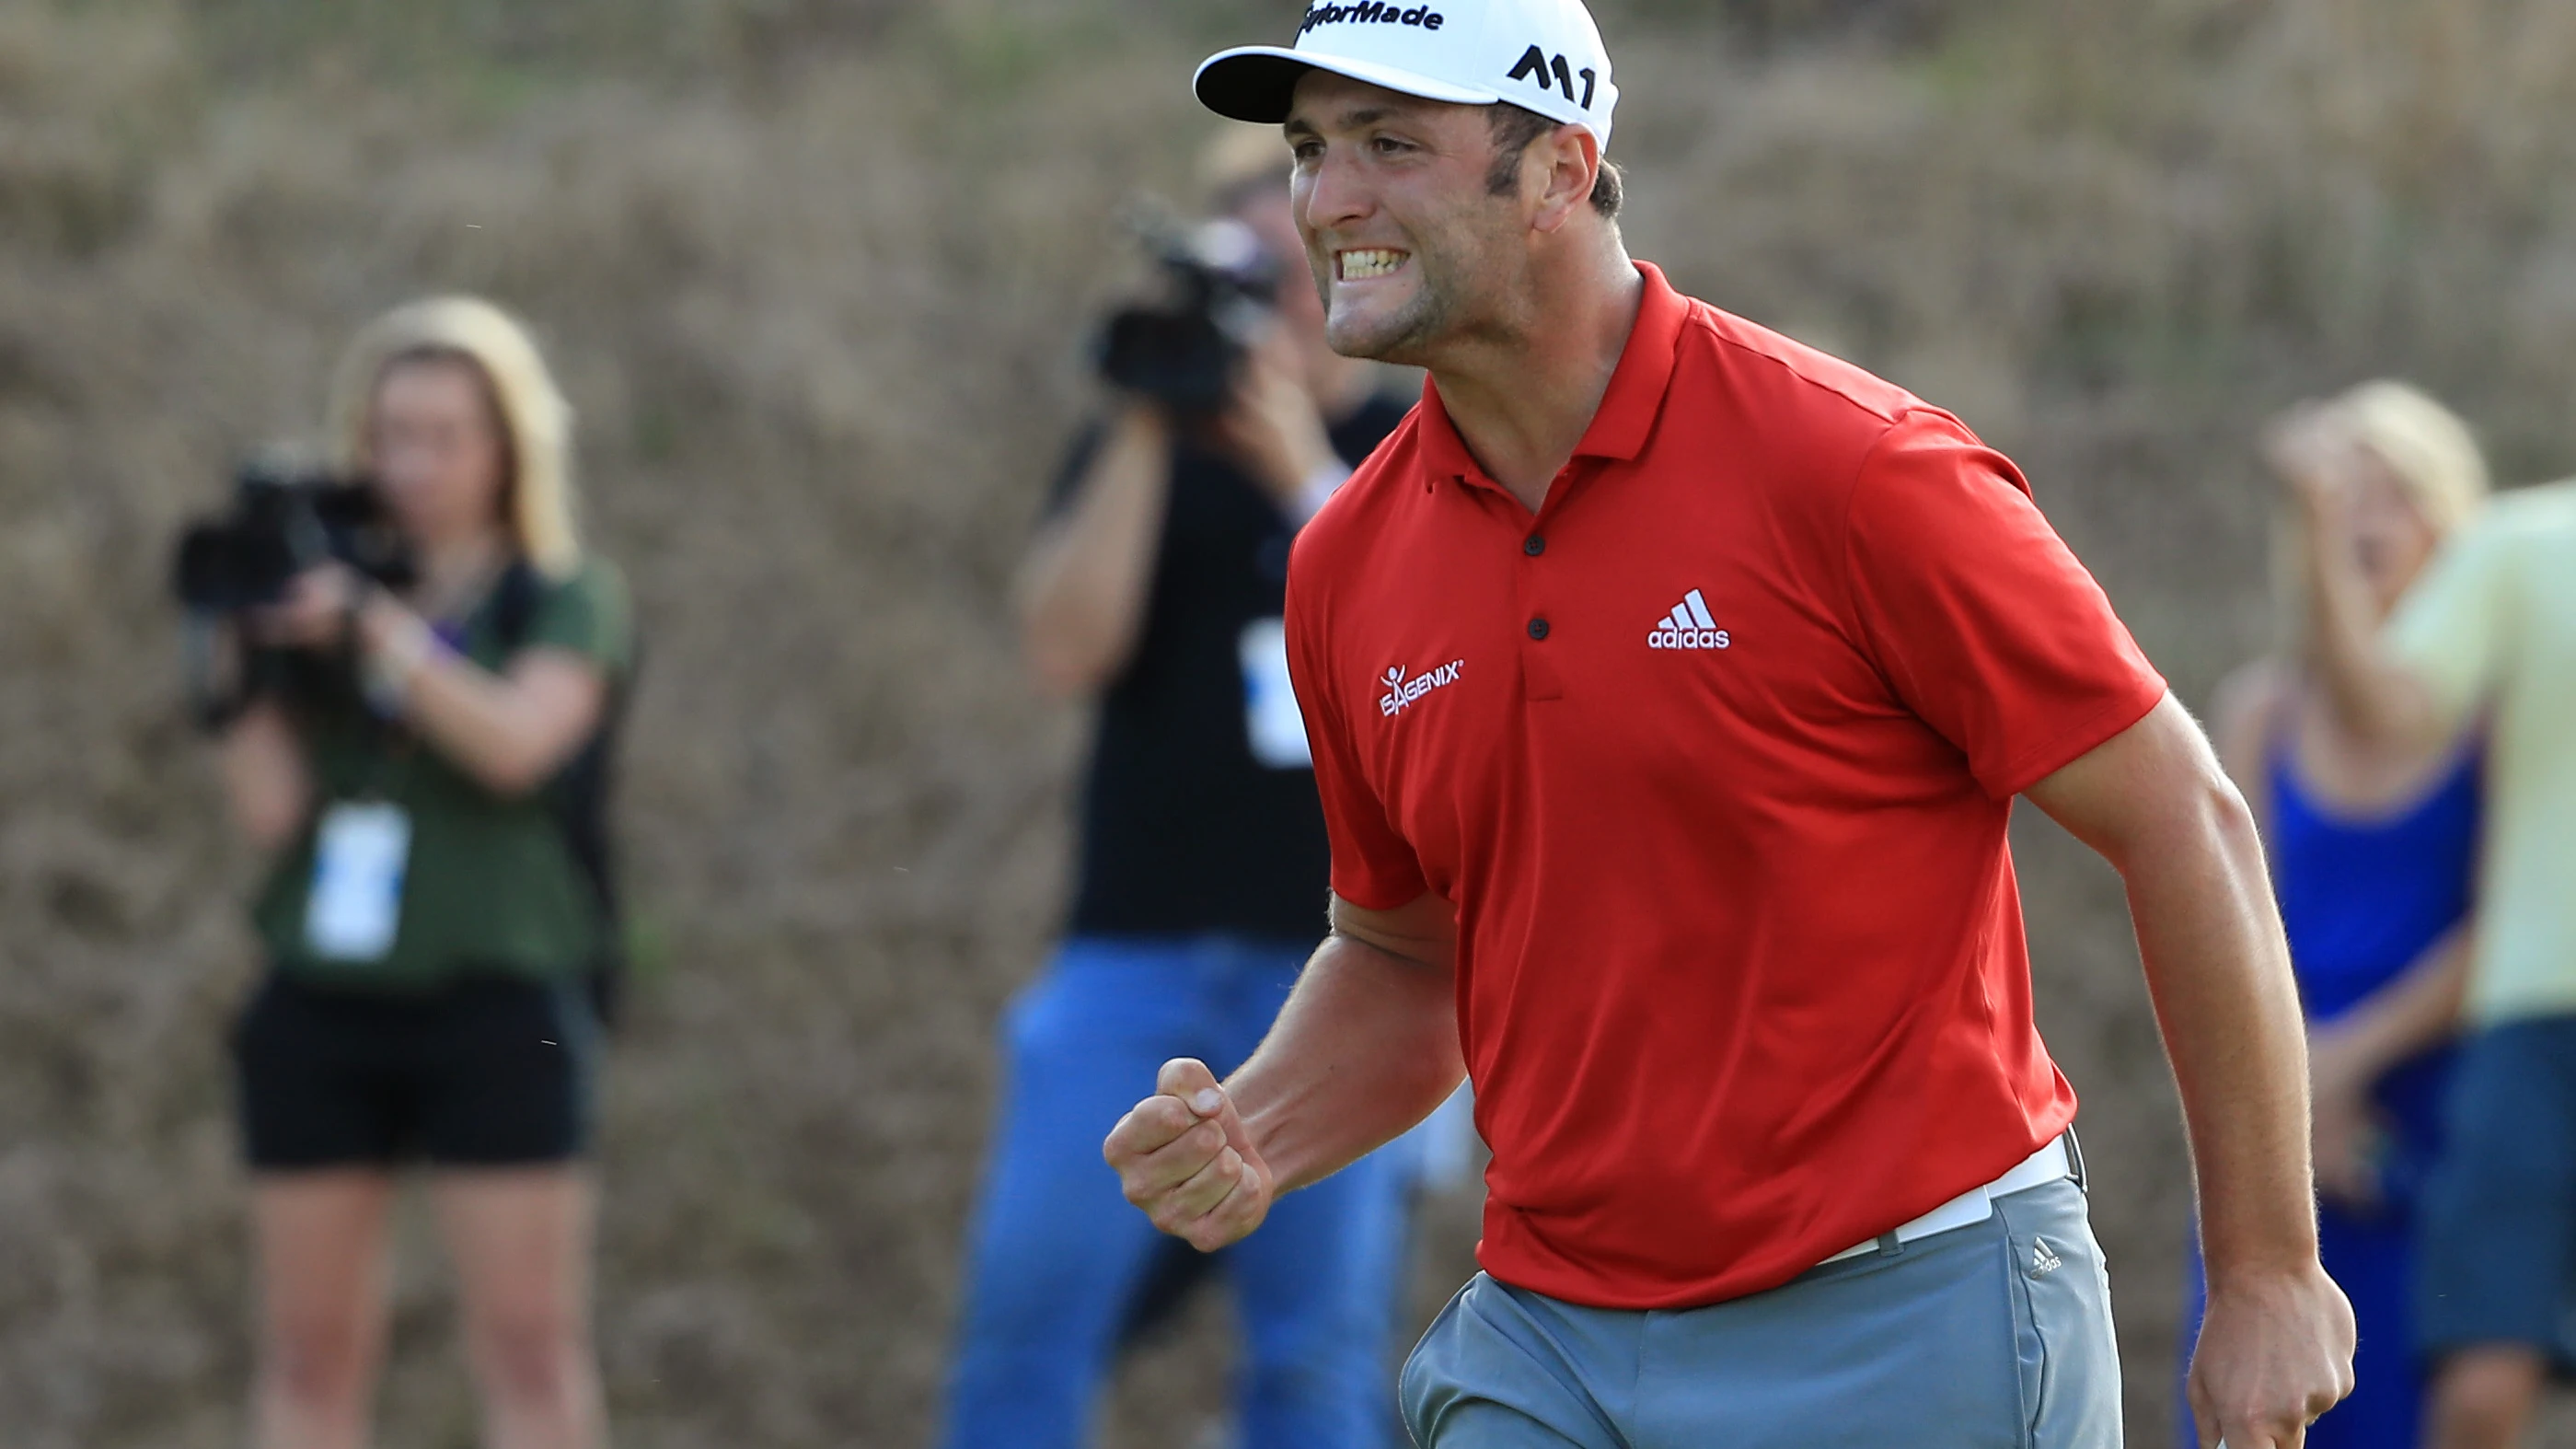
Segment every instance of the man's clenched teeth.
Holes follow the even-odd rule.
[[[1388,275],[1400,269],[1410,254],[1400,250],[1379,248],[1346,250],[1336,253],[1338,280],[1353,281]]]

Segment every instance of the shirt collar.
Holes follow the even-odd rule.
[[[1679,337],[1689,312],[1689,301],[1671,287],[1661,270],[1652,263],[1637,261],[1644,287],[1638,315],[1604,396],[1574,455],[1633,461],[1642,450],[1661,409],[1675,367]],[[1434,380],[1426,375],[1418,430],[1427,469],[1435,476],[1484,476],[1447,415]]]

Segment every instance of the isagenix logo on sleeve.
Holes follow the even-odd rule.
[[[1347,23],[1396,24],[1437,32],[1445,22],[1445,15],[1426,6],[1408,6],[1379,3],[1375,0],[1354,4],[1319,4],[1308,9],[1300,28],[1300,36],[1320,26]]]
[[[1391,718],[1431,691],[1456,682],[1463,668],[1463,660],[1453,660],[1407,678],[1404,667],[1389,666],[1380,682],[1388,688],[1378,702],[1382,714]]]

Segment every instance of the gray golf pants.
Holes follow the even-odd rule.
[[[1623,1311],[1575,1306],[1478,1275],[1448,1305],[1406,1363],[1400,1390],[1407,1426],[1422,1449],[2110,1449],[2122,1445],[2120,1373],[2103,1262],[2078,1185],[2066,1179],[1999,1198],[1988,1220],[1814,1269],[1775,1290],[1688,1311]]]

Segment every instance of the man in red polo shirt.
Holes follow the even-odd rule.
[[[1132,1202],[1202,1249],[1253,1232],[1277,1193],[1317,1180],[1417,1121],[1467,1072],[1493,1157],[1480,1273],[1415,1350],[1402,1395],[1417,1440],[1437,1446],[2117,1445],[2119,1391],[2106,1288],[2067,1131],[2075,1099],[2037,1036],[2005,824],[2023,794],[2122,869],[2191,1130],[2212,1296],[2191,1387],[2205,1442],[2285,1449],[2350,1386],[2351,1314],[2316,1262],[2298,1010],[2251,823],[2196,728],[2031,502],[2021,475],[1953,418],[1877,378],[1679,294],[1620,245],[1617,172],[1601,162],[1617,92],[1596,32],[1577,0],[1459,0],[1447,6],[1314,5],[1294,47],[1227,51],[1200,70],[1200,98],[1237,119],[1281,121],[1297,158],[1293,200],[1338,351],[1428,367],[1423,404],[1299,538],[1291,569],[1287,631],[1334,849],[1331,930],[1263,1048],[1227,1083],[1177,1060],[1104,1146]]]

